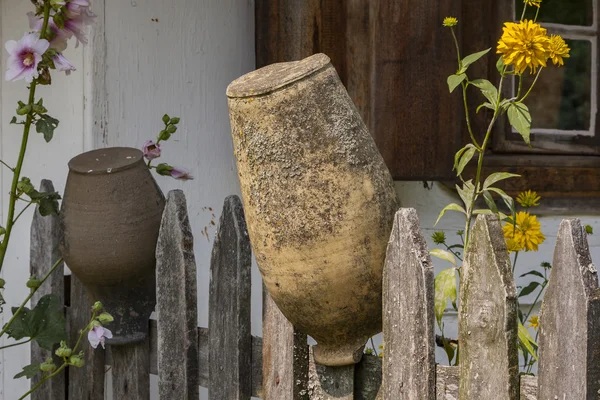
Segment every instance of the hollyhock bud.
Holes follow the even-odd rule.
[[[103,306],[101,302],[100,301],[96,301],[92,307],[92,311],[97,312],[97,313],[102,311],[103,310]]]
[[[151,140],[147,140],[144,144],[143,149],[142,148],[145,159],[152,160],[157,158],[161,156],[161,151],[160,144],[155,143]]]

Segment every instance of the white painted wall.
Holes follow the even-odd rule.
[[[69,49],[68,56],[80,69],[68,78],[55,74],[53,87],[41,89],[42,96],[56,99],[47,103],[51,112],[62,121],[55,139],[49,145],[34,133],[29,150],[25,172],[36,183],[42,178],[51,178],[62,193],[67,172],[66,162],[75,154],[97,146],[141,146],[146,139],[153,138],[159,130],[163,113],[181,117],[180,130],[163,148],[165,161],[191,168],[197,179],[183,184],[161,176],[157,180],[165,192],[175,188],[183,188],[187,197],[191,223],[196,239],[195,245],[198,274],[199,323],[206,327],[208,320],[208,290],[210,251],[215,229],[211,221],[217,222],[224,197],[239,192],[230,136],[225,89],[230,81],[254,68],[253,0],[92,0],[97,12],[106,22],[97,24],[91,49]],[[437,184],[430,191],[419,182],[397,182],[397,190],[404,206],[417,208],[430,249],[434,247],[429,237],[434,230],[444,229],[450,240],[456,239],[453,233],[463,225],[457,215],[448,214],[436,229],[432,227],[440,209],[457,197]],[[10,306],[16,305],[27,293],[24,284],[28,276],[29,213],[15,230],[4,273],[8,286],[5,295]],[[0,152],[2,159],[11,164],[15,159],[20,137],[19,128],[9,124],[16,101],[26,97],[25,84],[0,82],[1,96]],[[28,362],[28,348],[0,351],[0,400],[13,400],[26,391],[28,381],[13,381],[12,377]],[[0,38],[2,42],[20,37],[27,26],[26,12],[30,10],[30,3],[22,0],[0,0]],[[547,237],[539,252],[520,255],[522,269],[550,259],[561,217],[541,217],[543,231]],[[253,277],[253,334],[260,335],[261,308],[260,277],[255,269]],[[10,175],[3,169],[0,179],[3,220],[6,210]],[[589,238],[593,256],[600,256],[600,242],[596,235]],[[582,216],[582,220],[600,231],[598,216]],[[456,320],[451,316],[447,323],[448,335],[456,335]],[[436,272],[448,266],[435,259]],[[446,360],[441,352],[439,362]],[[6,57],[2,50],[2,66]],[[208,236],[200,233],[206,229]]]

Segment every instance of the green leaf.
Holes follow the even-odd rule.
[[[507,206],[511,212],[511,214],[513,217],[516,215],[516,211],[514,203],[514,200],[507,194],[502,190],[497,188],[492,187],[488,187],[486,190],[495,192],[501,196],[504,202]]]
[[[532,357],[537,361],[538,359],[537,355],[533,348],[532,344],[538,347],[534,340],[531,336],[528,331],[521,322],[519,322],[518,333],[519,341]]]
[[[447,78],[447,81],[450,93],[452,93],[455,89],[458,86],[467,78],[466,74],[462,73],[461,74],[457,74],[451,75]]]
[[[493,214],[495,213],[491,210],[487,209],[478,209],[473,211],[473,214]]]
[[[496,64],[496,69],[497,67],[498,72],[502,74],[505,66],[504,61],[502,56],[500,56]]]
[[[40,115],[40,119],[37,120],[36,125],[36,132],[44,134],[44,139],[48,142],[53,138],[54,132],[58,125],[59,121],[46,114],[42,114],[44,115]]]
[[[496,204],[490,192],[486,190],[483,191],[483,196],[486,203],[490,210],[495,213],[498,213],[498,209]]]
[[[470,162],[474,155],[476,150],[477,150],[472,144],[460,157],[456,170],[457,176],[460,176],[462,173],[467,164]]]
[[[456,268],[457,264],[456,259],[454,255],[450,252],[445,250],[439,249],[434,249],[430,251],[430,255],[449,262],[453,264]]]
[[[488,49],[469,55],[465,57],[462,61],[461,65],[462,67],[459,73],[463,73],[466,72],[467,68],[472,64],[488,53],[491,49],[492,48],[488,48]]]
[[[37,363],[39,364],[31,364],[24,367],[23,366],[23,371],[15,375],[13,379],[17,379],[22,377],[26,377],[28,379],[32,378],[40,372],[40,366],[41,364]]]
[[[528,295],[533,292],[536,288],[541,286],[541,284],[540,283],[536,281],[532,281],[526,287],[521,290],[518,296],[518,297],[522,297]]]
[[[463,201],[466,207],[466,212],[469,213],[473,204],[476,199],[474,186],[470,180],[464,183],[462,188],[457,185],[456,186],[457,191],[459,195]]]
[[[16,340],[26,338],[30,338],[38,343],[39,346],[47,350],[52,351],[53,345],[63,340],[67,341],[67,335],[65,329],[65,320],[61,302],[57,295],[45,295],[40,299],[35,307],[31,310],[24,306],[19,315],[7,330],[8,336]],[[17,307],[12,308],[13,315],[17,311]]]
[[[530,275],[534,275],[539,277],[545,279],[543,274],[541,272],[533,270],[530,271],[521,275],[520,276],[520,277],[524,277]]]
[[[477,107],[476,112],[477,114],[483,106],[484,107],[485,107],[492,110],[495,110],[495,107],[491,104],[487,102],[485,102]]]
[[[483,79],[479,79],[469,82],[479,88],[482,93],[491,104],[493,108],[491,109],[495,109],[498,103],[498,93],[497,89],[490,81]]]
[[[435,299],[434,299],[436,319],[439,327],[441,328],[443,314],[446,308],[448,298],[455,304],[457,296],[456,272],[456,268],[449,268],[440,272],[436,277],[434,282],[435,290]]]
[[[13,116],[10,122],[10,124],[16,124],[17,122],[17,118],[14,116]]]
[[[510,124],[521,134],[525,143],[529,145],[530,143],[531,115],[528,108],[525,104],[521,103],[511,103],[508,109],[508,116]]]
[[[487,189],[488,187],[497,182],[506,179],[514,177],[521,177],[519,176],[521,175],[504,172],[497,172],[489,175],[484,182],[483,186],[483,190]]]
[[[442,336],[441,339],[443,346],[448,358],[448,362],[450,366],[454,358],[456,346],[451,344],[449,340]]]
[[[437,225],[437,224],[446,211],[457,211],[462,213],[466,215],[466,212],[463,207],[455,203],[450,203],[452,204],[447,205],[440,213],[438,217],[434,226]]]
[[[468,144],[456,152],[454,158],[454,163],[453,170],[457,168],[458,166],[458,164],[462,154],[467,150],[470,148],[474,148],[476,147],[472,144],[470,143]]]

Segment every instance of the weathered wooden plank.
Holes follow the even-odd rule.
[[[161,224],[156,253],[157,265],[156,272],[157,280],[157,344],[158,348],[157,361],[159,373],[159,399],[164,400],[175,398],[185,400],[199,397],[198,381],[199,367],[197,324],[197,298],[196,267],[193,246],[193,237],[189,221],[185,197],[181,189],[169,192]]]
[[[459,400],[459,368],[450,366],[437,365],[436,370],[436,400]]]
[[[517,333],[517,294],[510,262],[501,226],[496,216],[490,215],[479,215],[472,230],[461,272],[460,305],[459,314],[460,370],[460,400],[494,399],[499,400],[517,400],[519,396]]]
[[[87,338],[84,338],[83,344],[85,365],[81,368],[70,367],[68,371],[68,400],[104,400],[105,376],[105,352],[100,346],[94,350],[87,345]],[[67,315],[67,323],[70,345],[74,346],[80,335],[80,330],[87,326],[92,314],[91,307],[95,301],[89,298],[86,290],[83,285],[73,274],[70,279],[71,286],[70,303]],[[112,310],[105,310],[110,313]]]
[[[311,346],[309,354],[309,372],[308,395],[311,400],[354,400],[355,370],[355,365],[334,367],[319,365],[314,362],[313,349]]]
[[[209,398],[214,399],[249,400],[251,396],[252,384],[251,297],[251,249],[241,201],[238,196],[230,196],[225,199],[212,250],[209,294]]]
[[[266,400],[308,400],[308,393],[306,389],[308,384],[308,365],[309,361],[307,336],[295,331],[290,322],[286,319],[263,287],[263,375],[262,379],[263,387],[262,397]]]
[[[580,221],[576,219],[566,219],[560,224],[549,283],[545,293],[541,311],[539,338],[539,385],[538,400],[548,400],[569,398],[576,399],[597,400],[600,395],[600,290],[598,284],[597,270],[592,263],[586,236]]]
[[[39,214],[39,207],[36,207],[31,225],[30,236],[30,274],[40,279],[46,275],[61,256],[59,248],[62,232],[58,215],[52,215],[44,217]],[[42,296],[53,294],[59,297],[61,303],[64,304],[64,262],[60,264],[33,296],[31,304],[36,305]],[[64,371],[52,379],[47,381],[31,395],[31,400],[60,400],[66,398],[65,383],[65,373]],[[37,343],[31,342],[31,363],[42,363],[50,356],[54,357],[57,365],[62,361],[51,352],[40,348]],[[50,180],[42,180],[40,187],[40,192],[54,192],[54,187]],[[39,375],[31,379],[31,387],[38,383],[40,379]]]
[[[112,391],[114,399],[125,400],[150,400],[150,384],[149,377],[150,373],[149,350],[149,346],[148,339],[141,342],[119,346],[110,346],[110,350],[112,361]]]
[[[385,340],[385,350],[383,358],[383,394],[385,399],[430,400],[435,399],[435,378],[434,295],[434,281],[433,266],[430,259],[425,241],[420,231],[419,220],[415,209],[403,208],[396,213],[392,230],[387,249],[383,278],[383,333]]]
[[[370,355],[364,354],[362,359],[355,367],[355,379],[354,377],[355,388],[354,392],[355,400],[370,400],[383,399],[383,394],[381,389],[382,381],[382,364],[381,359],[375,355]]]
[[[523,375],[520,378],[520,400],[537,400],[538,380],[537,376]]]

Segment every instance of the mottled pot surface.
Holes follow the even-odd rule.
[[[155,251],[165,199],[144,162],[141,150],[130,148],[107,148],[84,153],[69,161],[69,171],[61,212],[64,235],[61,250],[68,266],[89,291],[92,299],[102,301],[108,311],[114,314],[115,321],[110,328],[115,330],[115,341],[125,343],[131,339],[142,340],[147,330],[148,318],[155,305]]]
[[[399,206],[391,177],[370,135],[327,56],[320,54],[298,62],[275,64],[250,73],[232,83],[228,89],[232,133],[241,187],[252,245],[266,286],[278,307],[295,326],[315,338],[319,344],[314,354],[318,362],[330,365],[343,365],[358,361],[364,344],[370,336],[381,331],[381,281],[385,252],[395,212]]]

